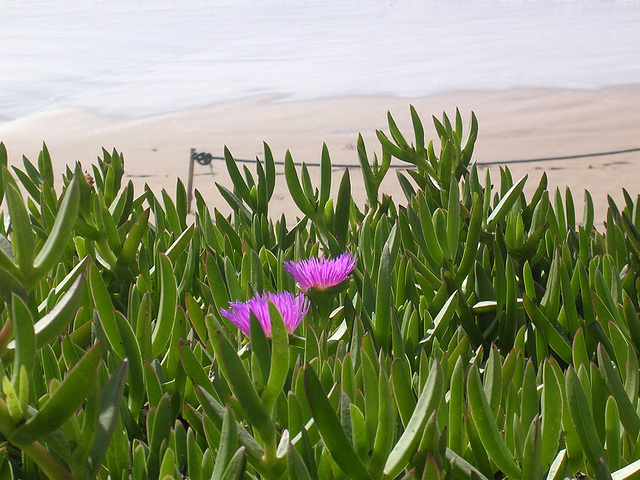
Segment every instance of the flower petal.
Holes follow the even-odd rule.
[[[308,311],[309,307],[309,301],[302,295],[296,296],[289,292],[282,292],[274,293],[268,292],[263,294],[258,294],[245,302],[231,302],[228,309],[221,309],[221,314],[237,327],[248,337],[250,337],[250,317],[252,313],[256,316],[267,337],[271,337],[271,321],[269,313],[269,300],[278,308],[288,332],[291,333],[297,328]]]
[[[355,267],[356,261],[355,256],[348,252],[346,252],[334,259],[319,258],[304,259],[297,262],[289,261],[284,264],[285,271],[290,274],[299,285],[300,289],[305,292],[312,288],[320,290],[324,290],[338,285],[348,278]]]

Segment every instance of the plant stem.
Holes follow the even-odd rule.
[[[318,316],[317,330],[316,331],[319,336],[323,330],[327,330],[330,326],[330,315],[333,309],[334,301],[334,295],[327,292],[318,292],[312,297],[317,310]]]

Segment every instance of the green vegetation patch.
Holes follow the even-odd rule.
[[[427,142],[421,118],[411,107],[412,137],[405,137],[389,114],[389,132],[377,132],[380,154],[369,154],[361,136],[356,149],[367,198],[365,206],[352,201],[350,171],[344,172],[334,198],[329,150],[323,148],[317,186],[305,164],[296,165],[289,153],[283,161],[288,192],[303,215],[294,219],[269,217],[269,202],[275,189],[276,163],[268,146],[253,170],[239,165],[227,149],[224,160],[234,187],[217,186],[233,214],[209,209],[197,191],[195,218],[187,213],[187,191],[178,179],[175,195],[135,192],[132,182],[125,184],[123,154],[105,151],[89,174],[78,165],[65,171],[61,193],[55,190],[51,159],[45,146],[35,164],[24,157],[23,167],[9,167],[5,147],[0,145],[0,356],[0,478],[57,479],[366,479],[640,479],[639,351],[640,345],[640,199],[625,192],[621,208],[610,201],[604,229],[595,229],[592,197],[586,191],[581,222],[570,190],[549,192],[545,174],[529,199],[523,191],[528,178],[514,179],[508,168],[501,168],[498,179],[480,175],[472,157],[478,126],[474,115],[467,130],[460,115],[433,120],[437,140]],[[394,159],[407,167],[397,173],[405,199],[391,198],[379,189]]]

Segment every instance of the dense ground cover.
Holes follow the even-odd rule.
[[[344,479],[445,478],[480,479],[635,478],[640,473],[639,346],[640,200],[626,193],[622,209],[610,201],[605,229],[595,229],[592,198],[586,191],[582,219],[578,221],[571,192],[548,192],[544,175],[530,199],[523,193],[526,177],[515,181],[506,167],[497,179],[481,178],[471,158],[478,128],[474,117],[465,133],[461,117],[433,119],[437,140],[426,143],[422,122],[412,108],[413,138],[407,141],[389,115],[389,133],[378,132],[380,154],[370,154],[359,138],[358,155],[368,199],[366,205],[356,205],[351,198],[350,172],[345,170],[335,199],[331,194],[331,161],[326,148],[321,154],[319,184],[314,186],[306,165],[298,168],[288,154],[284,166],[287,188],[303,215],[298,219],[269,218],[269,201],[275,190],[276,166],[268,146],[253,170],[238,166],[230,152],[224,152],[234,189],[218,188],[234,212],[227,218],[196,194],[195,224],[188,221],[187,194],[180,180],[173,196],[123,184],[124,162],[121,153],[107,151],[87,175],[79,164],[65,172],[62,193],[54,190],[54,173],[46,146],[36,162],[9,168],[5,148],[0,146],[1,192],[5,207],[0,224],[0,349],[2,384],[0,398],[1,478],[36,478]],[[398,174],[406,199],[392,199],[379,190],[393,156],[411,168]]]

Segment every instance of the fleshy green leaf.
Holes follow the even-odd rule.
[[[11,305],[11,320],[13,325],[15,352],[13,365],[14,371],[12,383],[17,389],[20,369],[23,365],[30,378],[34,366],[36,351],[36,340],[33,321],[30,311],[24,301],[13,294]]]
[[[128,363],[124,360],[116,369],[102,389],[100,393],[100,408],[99,412],[96,436],[87,459],[87,469],[85,478],[94,478],[98,471],[101,465],[110,443],[119,416],[120,408],[122,402]]]
[[[244,473],[246,468],[247,458],[246,452],[244,447],[240,447],[235,454],[231,459],[221,479],[222,480],[239,480],[244,478]]]
[[[115,311],[115,320],[122,343],[126,359],[128,360],[129,380],[129,408],[136,419],[143,405],[145,391],[140,386],[144,384],[143,360],[142,360],[140,348],[132,328],[130,324],[121,312]]]
[[[440,404],[442,396],[444,392],[444,379],[441,365],[436,357],[431,366],[426,382],[419,397],[414,411],[408,423],[406,428],[398,441],[393,448],[388,457],[384,469],[384,475],[393,478],[401,471],[405,468],[409,459],[414,453],[419,443],[422,436],[424,427],[431,414]]]
[[[217,420],[218,428],[222,429],[222,420],[224,416],[225,408],[216,401],[215,398],[203,389],[198,387],[197,392],[197,396],[207,416],[211,418],[211,422]],[[238,438],[240,442],[246,449],[249,455],[256,461],[260,461],[264,455],[264,450],[260,444],[240,425],[239,426],[236,421],[236,426],[238,433]]]
[[[163,352],[169,341],[176,315],[177,301],[177,288],[176,279],[173,274],[173,269],[168,256],[164,254],[159,254],[161,284],[160,297],[160,306],[158,312],[158,317],[152,335],[152,358],[156,358]]]
[[[389,244],[385,243],[383,249],[378,272],[376,294],[376,304],[374,330],[377,342],[385,351],[388,350],[391,331],[391,271],[393,267],[391,257]]]
[[[522,471],[523,475],[522,476],[523,480],[535,480],[540,479],[545,469],[542,460],[541,450],[542,448],[540,421],[539,417],[536,415],[529,428],[525,441],[523,452]]]
[[[345,473],[350,478],[356,480],[360,479],[367,480],[371,478],[364,465],[359,458],[348,438],[333,408],[327,399],[327,395],[311,365],[307,364],[304,371],[304,385],[305,395],[314,419],[324,443],[336,463]]]
[[[33,231],[27,210],[24,204],[24,200],[12,178],[6,182],[5,191],[8,209],[11,216],[11,242],[13,249],[13,256],[18,267],[22,275],[26,276],[30,274],[33,267],[33,263],[35,254],[35,235]],[[3,176],[5,179],[10,178],[9,172],[4,168]]]
[[[533,323],[543,332],[546,340],[551,348],[567,363],[571,363],[572,355],[572,351],[568,342],[560,334],[537,305],[525,294],[523,297],[523,302],[526,310]]]
[[[569,412],[579,440],[584,450],[584,452],[592,468],[595,468],[600,458],[604,457],[604,451],[600,443],[593,417],[583,388],[578,376],[573,368],[570,366],[566,373],[565,380],[565,387]]]
[[[285,176],[290,195],[300,210],[309,217],[313,217],[315,214],[315,210],[303,190],[290,153],[287,151],[285,158],[285,164],[284,166]]]
[[[568,466],[568,460],[567,453],[566,449],[560,450],[551,464],[546,479],[549,480],[564,480],[566,477],[565,473],[567,472]]]
[[[600,371],[618,406],[620,415],[621,422],[631,438],[637,438],[640,431],[640,419],[626,392],[618,375],[612,365],[611,359],[602,345],[598,345],[597,354]]]
[[[47,239],[35,258],[34,263],[34,272],[31,278],[36,278],[45,274],[53,268],[63,254],[72,237],[73,229],[77,219],[80,201],[80,189],[78,185],[78,180],[74,177],[67,187],[61,204],[57,214],[55,222]]]
[[[300,455],[290,442],[287,447],[287,464],[289,472],[289,479],[292,480],[312,480],[312,479]]]
[[[255,390],[251,381],[235,350],[225,336],[220,331],[212,336],[212,340],[216,356],[220,364],[220,368],[231,389],[245,412],[247,419],[259,432],[265,442],[275,445],[275,438],[276,434],[275,427],[269,415]]]
[[[368,467],[369,471],[374,478],[378,478],[382,472],[386,462],[389,453],[393,445],[394,437],[394,433],[396,422],[395,407],[393,403],[388,377],[382,369],[379,376],[378,393],[379,391],[378,406],[378,426],[375,437],[372,455]]]
[[[261,398],[267,412],[272,412],[277,398],[281,394],[286,381],[289,369],[289,337],[282,317],[277,307],[270,302],[268,302],[271,325],[271,335],[272,339],[271,356],[269,375],[266,387],[262,393]]]
[[[486,223],[489,229],[493,230],[498,222],[503,219],[510,210],[522,192],[527,179],[529,175],[525,175],[506,192],[489,216],[487,218]]]
[[[640,478],[640,460],[636,460],[628,465],[616,471],[611,474],[611,478],[614,480],[635,480]]]
[[[109,344],[119,359],[125,359],[125,353],[116,323],[113,304],[109,293],[103,279],[96,266],[92,264],[89,269],[89,284],[93,299],[94,305],[97,310],[101,325]]]
[[[93,382],[94,376],[102,355],[102,344],[98,343],[90,349],[71,370],[67,376],[35,415],[15,430],[11,437],[11,441],[18,445],[28,444],[52,433],[68,420],[70,416],[75,414],[84,401]]]
[[[179,353],[182,366],[187,376],[197,385],[205,390],[212,395],[216,395],[213,385],[208,375],[198,361],[189,345],[186,344],[181,341],[179,345]]]
[[[455,472],[461,479],[470,480],[489,480],[481,472],[462,457],[447,447],[445,455],[447,460],[453,464],[453,468]]]
[[[225,471],[237,449],[238,435],[235,419],[231,410],[227,406],[223,419],[220,441],[218,452],[211,480],[221,480]]]
[[[147,208],[142,214],[140,214],[135,223],[131,228],[122,246],[122,248],[118,257],[118,263],[122,265],[129,265],[134,259],[142,240],[148,229],[148,221],[150,213],[150,209]]]
[[[562,397],[560,381],[557,377],[554,370],[551,365],[550,360],[545,360],[543,367],[543,386],[541,403],[542,417],[541,441],[542,449],[541,456],[543,465],[547,465],[551,463],[556,455],[561,432],[562,423]]]
[[[483,390],[476,364],[472,365],[468,375],[467,387],[469,406],[471,413],[471,418],[475,425],[486,449],[491,458],[497,467],[501,469],[510,479],[517,479],[521,478],[521,474],[520,469],[515,462],[513,456],[509,451],[504,441],[499,432],[495,419],[492,414]]]

